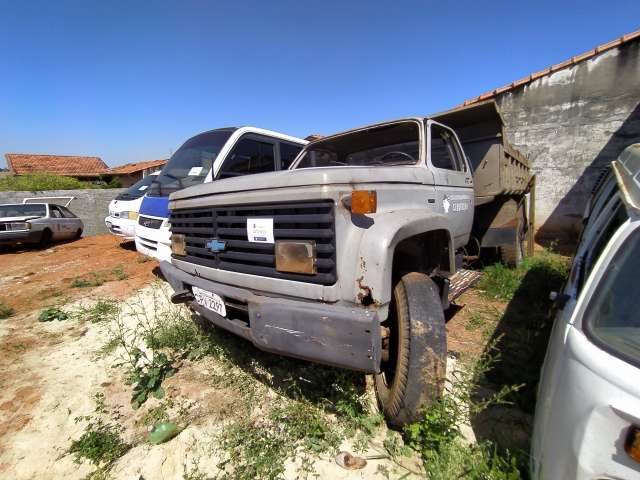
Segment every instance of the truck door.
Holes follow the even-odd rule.
[[[428,165],[434,175],[436,187],[436,205],[439,211],[451,219],[451,230],[456,248],[462,246],[467,243],[473,219],[474,198],[472,174],[462,149],[455,133],[449,128],[430,120],[428,124]]]

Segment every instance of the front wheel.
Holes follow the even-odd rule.
[[[437,285],[425,274],[414,272],[403,276],[395,285],[388,318],[383,324],[389,334],[383,341],[381,372],[375,376],[375,388],[378,401],[389,424],[399,428],[408,423],[418,420],[422,410],[429,405],[442,394],[446,371],[446,329],[443,309]]]

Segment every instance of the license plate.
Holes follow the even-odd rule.
[[[224,303],[221,297],[215,293],[204,290],[197,287],[193,285],[192,289],[196,302],[200,305],[226,318],[226,308]]]

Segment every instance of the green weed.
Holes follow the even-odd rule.
[[[73,314],[76,319],[93,323],[97,323],[111,321],[115,316],[119,314],[120,306],[116,300],[105,298],[100,298],[92,305],[88,307],[79,307]]]
[[[12,307],[3,301],[0,300],[0,319],[4,319],[8,318],[13,315],[14,315],[15,311]]]
[[[109,469],[112,464],[129,450],[130,446],[122,440],[121,436],[123,429],[120,425],[103,420],[108,413],[105,404],[104,394],[98,392],[95,396],[95,404],[94,415],[88,415],[76,417],[75,422],[87,422],[83,433],[79,439],[72,441],[68,452],[74,454],[76,463],[88,460],[100,469]]]
[[[141,264],[144,263],[146,263],[152,260],[151,258],[141,254],[137,257],[136,261]]]
[[[50,307],[40,312],[38,319],[39,322],[48,322],[56,320],[61,321],[66,320],[70,317],[68,314],[58,308],[54,307]]]
[[[92,271],[89,275],[83,278],[79,277],[75,277],[72,281],[70,286],[73,288],[88,288],[95,287],[103,285],[106,281],[103,275]]]
[[[550,284],[561,282],[567,276],[569,265],[568,259],[557,254],[545,250],[532,257],[526,257],[517,268],[511,268],[501,264],[490,265],[484,269],[484,274],[477,287],[484,291],[485,295],[491,298],[506,301],[511,300],[520,287],[525,276],[537,276],[541,281],[529,286],[531,294],[540,294],[548,290]]]
[[[116,279],[121,281],[126,279],[130,276],[124,271],[124,269],[122,265],[118,265],[112,269],[112,273],[115,275]]]

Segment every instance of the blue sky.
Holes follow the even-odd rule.
[[[264,1],[260,2],[188,1],[0,1],[0,166],[5,166],[4,152],[98,155],[110,165],[166,157],[191,135],[216,127],[248,124],[302,136],[312,133],[329,133],[390,118],[441,111],[479,94],[566,59],[640,27],[640,1],[620,1],[400,1]]]

